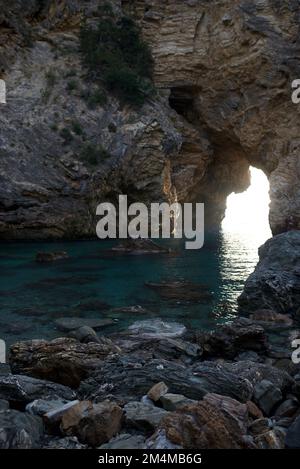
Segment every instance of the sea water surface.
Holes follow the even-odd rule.
[[[8,344],[20,340],[36,338],[54,338],[63,334],[55,328],[55,320],[60,317],[111,318],[116,319],[115,324],[103,332],[112,332],[127,329],[129,325],[138,320],[160,318],[166,321],[175,321],[197,329],[213,329],[217,324],[233,319],[237,313],[237,299],[242,291],[245,281],[254,269],[258,259],[258,247],[265,241],[265,237],[225,230],[206,233],[204,247],[198,251],[184,249],[184,243],[172,240],[168,245],[176,251],[176,255],[118,255],[110,252],[116,241],[48,242],[4,242],[0,244],[0,338],[6,340]],[[180,302],[171,302],[161,299],[156,292],[145,286],[145,282],[173,281],[185,280],[208,285],[213,295],[211,301],[203,304]],[[36,253],[40,251],[63,251],[68,251],[69,259],[45,264],[35,262]],[[111,310],[118,307],[125,307],[139,305],[147,310],[148,314],[116,312]]]

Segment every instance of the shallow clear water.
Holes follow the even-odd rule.
[[[210,329],[218,323],[231,319],[236,315],[236,300],[243,288],[245,280],[253,270],[257,262],[257,249],[265,240],[258,236],[222,231],[224,232],[206,234],[205,247],[198,251],[186,251],[181,243],[174,241],[169,244],[178,251],[176,255],[151,255],[133,256],[112,254],[109,249],[115,244],[111,241],[64,242],[46,243],[0,243],[0,337],[10,343],[21,339],[58,337],[63,334],[55,329],[54,320],[59,317],[74,316],[89,318],[117,318],[116,325],[104,330],[110,332],[125,329],[136,320],[158,317],[183,323],[189,327]],[[145,286],[146,281],[174,280],[183,279],[208,284],[213,294],[213,300],[205,304],[183,304],[164,301],[153,291]],[[34,261],[37,251],[55,251],[64,249],[71,257],[65,260],[42,265]],[[109,312],[110,308],[140,305],[149,311],[148,315]]]

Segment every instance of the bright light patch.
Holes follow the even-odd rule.
[[[227,199],[227,207],[225,217],[222,224],[223,231],[237,233],[239,232],[257,238],[263,242],[272,236],[268,220],[270,199],[269,196],[269,182],[263,171],[250,167],[251,177],[251,184],[246,192],[239,194],[231,194]]]

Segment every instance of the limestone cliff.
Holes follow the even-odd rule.
[[[83,97],[88,91],[78,51],[79,28],[84,17],[90,22],[96,21],[100,0],[83,1],[75,0],[16,0],[9,2],[0,1],[0,75],[7,83],[7,105],[0,106],[0,238],[92,237],[95,232],[95,207],[102,200],[113,200],[120,193],[126,193],[134,200],[151,201],[170,200],[206,202],[206,218],[218,222],[223,218],[227,195],[233,191],[243,191],[249,183],[249,164],[263,169],[270,179],[272,202],[270,220],[274,234],[300,227],[299,158],[299,107],[291,102],[291,81],[300,77],[299,3],[295,1],[261,0],[211,0],[167,0],[115,0],[111,2],[116,11],[132,15],[141,26],[144,37],[151,46],[155,63],[154,78],[158,93],[138,110],[122,105],[111,95],[106,103],[90,109]],[[105,149],[105,158],[92,167],[80,157],[87,143]]]

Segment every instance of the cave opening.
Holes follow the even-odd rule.
[[[240,234],[249,238],[252,242],[256,242],[261,245],[272,236],[269,221],[269,211],[270,199],[269,192],[270,188],[268,179],[263,171],[254,167],[250,167],[251,181],[250,185],[247,190],[241,193],[231,193],[227,198],[225,217],[222,222],[222,232]]]

